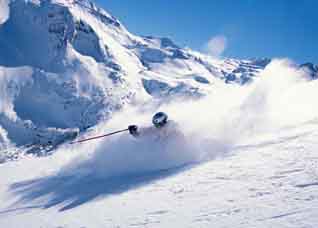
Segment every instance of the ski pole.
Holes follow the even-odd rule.
[[[103,135],[93,137],[84,139],[78,141],[74,141],[69,144],[71,144],[80,143],[88,141],[97,139],[105,137],[119,133],[124,132],[130,130],[128,129],[125,129],[121,130],[110,133]]]

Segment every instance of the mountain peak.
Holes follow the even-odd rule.
[[[300,65],[301,70],[302,69],[313,79],[317,79],[318,77],[318,65],[314,65],[313,63],[309,62],[306,63]]]
[[[111,15],[88,0],[15,0],[10,3],[10,15],[8,19],[0,28],[0,74],[6,75],[0,84],[6,90],[5,107],[0,102],[0,110],[5,110],[0,115],[0,126],[7,131],[7,136],[10,141],[18,145],[24,145],[28,142],[38,142],[45,144],[57,145],[75,136],[75,132],[85,132],[87,128],[94,126],[102,121],[108,120],[114,113],[130,103],[140,100],[151,103],[153,99],[168,100],[183,97],[197,99],[210,93],[217,86],[225,83],[234,84],[243,84],[252,80],[266,65],[268,61],[217,60],[205,55],[178,46],[170,38],[158,38],[151,36],[140,37],[129,33],[121,23]]]

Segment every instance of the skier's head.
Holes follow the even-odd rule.
[[[153,123],[155,127],[159,128],[163,126],[167,123],[168,117],[168,115],[163,112],[159,112],[155,114],[152,119],[152,123]]]

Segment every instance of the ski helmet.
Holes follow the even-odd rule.
[[[163,126],[167,123],[168,117],[168,115],[163,112],[159,112],[155,114],[152,119],[152,123],[153,123],[155,127],[159,128]]]

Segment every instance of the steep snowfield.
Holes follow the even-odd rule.
[[[258,59],[254,60],[216,59],[188,49],[179,47],[167,38],[139,37],[132,34],[115,18],[87,0],[12,0],[9,9],[0,6],[7,14],[1,12],[0,27],[0,170],[0,227],[16,228],[33,227],[55,228],[60,227],[251,227],[315,227],[318,223],[318,185],[317,148],[318,106],[316,100],[318,67],[310,63],[299,66],[287,60]],[[171,137],[162,141],[132,138],[127,132],[87,143],[70,145],[70,141],[126,128],[129,124],[150,125],[152,114],[159,110],[165,111],[179,126],[177,130],[184,137]]]
[[[1,227],[48,227],[166,227],[272,227],[315,227],[317,223],[317,189],[318,183],[316,147],[317,123],[313,123],[296,127],[302,129],[293,133],[289,131],[270,135],[266,140],[262,140],[233,149],[234,155],[225,159],[211,161],[202,165],[146,174],[138,176],[127,176],[111,180],[95,179],[91,177],[82,176],[61,177],[52,175],[48,170],[61,165],[56,157],[14,163],[1,167],[1,172],[11,173],[6,177],[1,176],[1,208],[0,223]],[[33,169],[33,175],[28,171]]]

